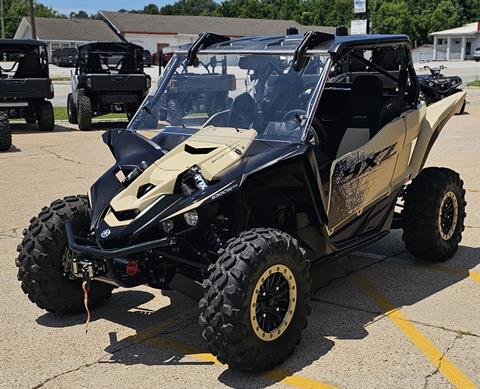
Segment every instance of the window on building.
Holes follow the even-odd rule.
[[[443,39],[441,38],[438,39],[438,44],[441,45],[443,44]]]

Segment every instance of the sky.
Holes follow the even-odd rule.
[[[174,0],[134,0],[136,1],[128,0],[81,0],[77,1],[65,0],[39,0],[43,4],[49,6],[60,13],[68,14],[72,11],[84,10],[89,13],[95,13],[101,9],[115,11],[123,8],[128,9],[143,9],[144,5],[151,3],[158,5],[159,7],[174,2]]]

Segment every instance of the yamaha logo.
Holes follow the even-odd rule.
[[[103,230],[101,234],[101,238],[105,238],[104,239],[108,237],[111,233],[111,230],[110,229],[107,229]]]

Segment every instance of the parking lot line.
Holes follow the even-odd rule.
[[[160,350],[167,350],[184,355],[184,356],[194,358],[200,361],[223,366],[225,366],[217,360],[215,356],[196,347],[191,345],[164,337],[159,333],[171,330],[175,326],[177,326],[186,321],[195,318],[198,314],[198,309],[191,309],[181,313],[159,323],[139,331],[134,335],[128,336],[125,340],[134,343],[141,343]],[[272,381],[296,388],[305,389],[335,389],[336,387],[308,378],[293,374],[283,367],[278,367],[270,371],[262,373],[259,376]]]
[[[480,282],[480,272],[473,271],[469,270],[459,269],[449,267],[438,265],[432,265],[428,264],[430,265],[416,265],[417,267],[422,268],[429,269],[441,272],[456,274],[466,277],[470,278],[476,282]]]
[[[452,362],[417,328],[400,312],[399,308],[394,306],[368,279],[360,275],[354,276],[357,284],[368,296],[385,314],[410,340],[433,364],[443,376],[449,380],[455,387],[464,389],[467,388],[476,388],[475,384]]]

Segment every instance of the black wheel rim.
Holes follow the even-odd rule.
[[[439,222],[440,234],[444,240],[449,240],[453,235],[455,231],[457,223],[458,215],[458,204],[456,196],[453,192],[447,192],[444,196],[440,207]]]
[[[259,338],[265,341],[273,341],[284,333],[292,320],[296,305],[297,294],[296,281],[292,272],[287,266],[278,264],[268,268],[257,281],[253,294],[250,309],[251,321],[254,332]]]

